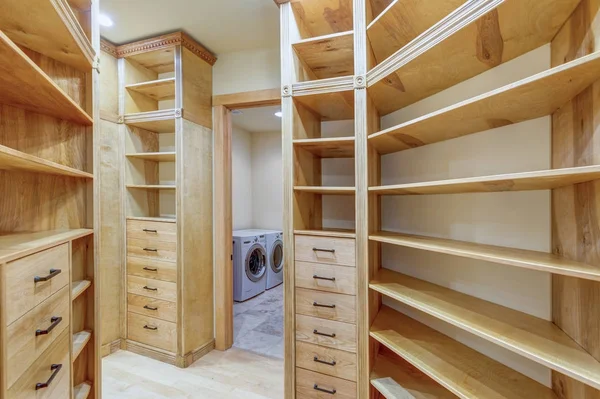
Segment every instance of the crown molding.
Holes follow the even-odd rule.
[[[100,43],[100,47],[101,51],[103,51],[111,55],[116,58],[118,57],[117,46],[107,40],[103,38],[101,38]]]

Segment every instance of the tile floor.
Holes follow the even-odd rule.
[[[284,324],[283,319],[283,283],[281,285],[245,302],[239,303],[234,303],[234,347],[271,357],[283,359],[284,353],[283,328]]]

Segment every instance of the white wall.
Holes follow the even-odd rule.
[[[250,133],[252,145],[252,201],[254,209],[252,217],[254,227],[261,229],[283,230],[283,201],[282,136],[281,132],[268,132],[264,133]]]
[[[382,227],[387,230],[550,252],[551,216],[549,191],[474,194],[384,197],[382,204]],[[381,157],[383,185],[546,169],[550,168],[550,116]],[[383,266],[391,269],[549,320],[551,316],[551,279],[548,273],[539,272],[412,249],[383,245]],[[508,63],[383,118],[383,129],[542,71],[550,67],[550,46],[544,46]],[[550,383],[550,373],[547,368],[439,321],[386,299],[385,302],[409,315],[547,385]]]
[[[216,95],[259,90],[277,88],[281,86],[280,71],[280,48],[274,48],[272,49],[266,49],[250,50],[218,55],[218,59],[213,68],[213,94]]]
[[[252,212],[252,152],[251,133],[241,129],[234,127],[232,141],[232,204],[233,230],[249,229],[253,227]]]

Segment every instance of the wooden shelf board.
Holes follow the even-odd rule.
[[[175,54],[174,47],[172,47],[153,51],[149,51],[133,54],[135,55],[126,56],[127,59],[132,60],[153,71],[159,74],[171,72],[174,72],[175,68]]]
[[[126,185],[127,188],[132,189],[138,189],[157,190],[175,190],[177,186],[173,185]]]
[[[73,230],[53,230],[30,233],[20,233],[0,236],[0,264],[9,262],[46,249],[71,241],[93,234],[93,229],[75,229]]]
[[[76,399],[87,399],[89,396],[91,392],[92,388],[92,383],[88,381],[80,384],[74,387],[73,392],[73,398]]]
[[[176,128],[175,123],[176,113],[176,109],[170,109],[168,110],[160,110],[124,115],[124,123],[138,128],[159,133],[174,133]]]
[[[500,398],[523,399],[557,399],[552,390],[500,363],[407,316],[383,305],[370,329],[370,336],[457,396],[464,399],[495,399]]]
[[[294,186],[294,190],[297,192],[303,192],[316,194],[329,195],[354,195],[357,190],[353,187],[334,187],[312,186]]]
[[[176,223],[176,219],[175,218],[155,217],[139,217],[127,216],[127,219],[130,220],[150,221],[157,222],[161,222]]]
[[[0,170],[7,170],[24,171],[31,172],[74,177],[92,179],[94,176],[90,173],[84,172],[77,169],[62,165],[39,157],[24,153],[6,146],[0,145]]]
[[[10,37],[12,41],[37,52],[86,72],[91,71],[95,54],[92,45],[78,21],[75,14],[76,10],[71,9],[67,0],[5,0],[2,4],[2,13],[0,13],[0,30]],[[14,65],[14,69],[18,70],[20,66]],[[0,52],[4,53],[5,49]]]
[[[354,158],[355,154],[355,137],[340,137],[338,138],[329,138],[307,139],[298,139],[293,141],[295,148],[300,148],[305,150],[320,158]]]
[[[370,288],[386,296],[423,312],[516,353],[595,388],[600,388],[600,363],[555,325],[551,322],[465,294],[386,269],[381,269],[370,284]]]
[[[354,75],[354,36],[353,31],[348,31],[302,40],[292,45],[303,66],[309,69],[317,79],[324,79],[343,76]]]
[[[84,330],[73,334],[72,344],[73,346],[72,355],[73,355],[72,359],[73,363],[74,363],[83,350],[90,340],[92,335],[92,331],[88,330]]]
[[[431,237],[381,231],[368,237],[373,241],[451,255],[530,269],[591,280],[600,281],[600,268],[563,258],[553,254],[542,252],[490,245],[467,242]]]
[[[455,138],[552,114],[567,102],[583,91],[587,87],[600,78],[600,51],[564,64],[498,89],[371,135],[368,140],[382,155]]]
[[[304,95],[294,96],[294,100],[298,103],[308,108],[317,114],[321,116],[322,121],[343,120],[349,120],[354,119],[354,92],[353,91],[338,91],[325,93]]]
[[[559,2],[552,0],[522,0],[520,1],[507,1],[501,4],[493,11],[480,18],[480,23],[474,22],[461,29],[432,48],[373,85],[368,91],[381,115],[386,115],[457,84],[550,42],[578,4],[580,0],[567,0]],[[489,33],[486,42],[495,44],[486,47],[486,53],[482,54],[479,47],[475,45],[480,37],[481,20],[485,24],[494,23],[494,31]],[[418,40],[425,43],[426,39],[416,38],[413,44]],[[409,21],[409,26],[416,24]]]
[[[170,100],[175,98],[175,78],[170,78],[162,79],[124,86],[127,89],[139,93],[158,101],[165,100]]]
[[[349,30],[353,29],[353,5],[351,1],[327,0],[302,0],[304,1],[291,2],[292,9],[303,37],[316,37]]]
[[[72,283],[72,293],[71,297],[72,301],[73,301],[81,295],[91,286],[92,282],[88,280],[82,280],[80,281],[76,281]]]
[[[149,161],[164,162],[175,162],[176,158],[176,152],[152,152],[150,153],[135,153],[125,154],[129,158],[134,158],[141,159]]]
[[[600,166],[587,166],[528,172],[456,179],[407,184],[372,187],[368,188],[371,193],[382,195],[419,195],[442,194],[473,193],[538,190],[553,189],[561,187],[600,179]]]
[[[40,68],[14,43],[0,30],[0,88],[0,102],[16,107],[74,122],[84,125],[93,125],[93,119],[79,106]]]
[[[294,234],[300,235],[321,236],[327,237],[350,238],[356,238],[356,234],[354,230],[338,229],[332,229],[325,228],[317,230],[306,230],[298,229],[294,230]]]

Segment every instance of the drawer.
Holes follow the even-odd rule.
[[[127,238],[140,239],[149,239],[154,241],[177,242],[177,228],[176,223],[135,220],[127,220]]]
[[[159,299],[172,302],[176,302],[177,298],[177,284],[175,283],[168,282],[129,275],[127,284],[128,288],[128,293]]]
[[[355,247],[355,240],[347,238],[321,237],[313,236],[295,235],[295,260],[299,261],[331,264],[355,267],[356,262]]]
[[[177,330],[176,323],[169,322],[150,317],[129,312],[128,315],[128,339],[134,341],[174,353],[177,353]]]
[[[322,291],[353,295],[356,295],[356,269],[342,266],[338,266],[319,264],[295,261],[295,283],[296,287],[312,289]]]
[[[69,244],[64,244],[6,264],[6,322],[7,326],[67,285],[69,281]],[[35,277],[48,278],[48,280],[35,282]],[[60,271],[50,278],[50,269]]]
[[[356,399],[356,383],[338,378],[333,377],[300,368],[296,368],[296,398],[299,399]],[[329,393],[323,391],[329,391]]]
[[[299,314],[332,320],[355,324],[356,322],[356,296],[333,293],[323,292],[301,288],[297,288],[295,296],[296,300],[296,312]]]
[[[8,387],[12,385],[27,369],[65,330],[69,331],[70,313],[69,287],[66,286],[9,326],[7,330],[7,363],[11,366],[7,368]],[[42,331],[52,328],[47,334],[36,335],[36,331]]]
[[[176,261],[176,256],[177,244],[173,242],[156,241],[148,239],[139,239],[127,238],[127,256],[142,257],[153,259],[172,261],[172,262]]]
[[[356,326],[351,324],[328,320],[307,316],[296,314],[296,340],[355,353],[357,345]]]
[[[353,381],[356,381],[357,371],[357,355],[352,353],[324,347],[298,341],[296,343],[296,366],[331,376]]]
[[[8,391],[7,395],[7,399],[65,399],[69,398],[70,390],[70,380],[71,366],[69,350],[70,341],[69,330],[63,332],[55,342],[38,358],[33,363],[14,384]],[[56,375],[48,387],[36,390],[36,384],[41,383],[46,383],[54,373]],[[60,369],[52,370],[52,365],[62,365]]]
[[[171,322],[176,322],[177,316],[177,306],[175,302],[170,302],[166,301],[133,294],[128,294],[128,311],[134,313],[159,319]]]
[[[172,282],[177,282],[177,263],[153,259],[128,256],[127,259],[127,266],[128,274],[143,277]]]

